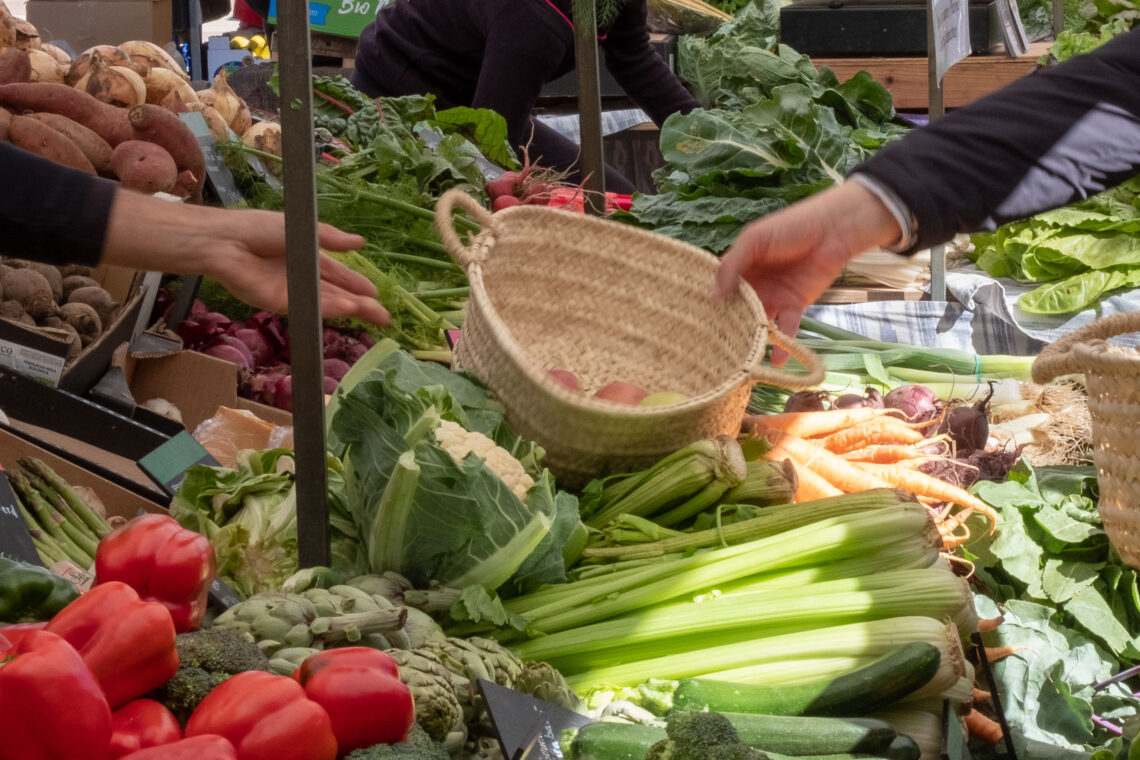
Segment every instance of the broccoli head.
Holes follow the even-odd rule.
[[[206,629],[176,636],[176,646],[179,657],[179,669],[171,680],[147,696],[162,703],[185,725],[193,711],[212,689],[233,675],[250,670],[269,671],[268,659],[260,649],[237,633],[226,629]]]
[[[709,712],[673,712],[666,717],[666,733],[668,738],[653,745],[646,756],[645,760],[748,760],[768,760],[766,755],[741,741],[731,722],[721,714]]]
[[[380,744],[370,747],[356,750],[349,754],[345,760],[450,760],[450,756],[443,744],[434,742],[418,724],[413,725],[407,741],[394,744]]]

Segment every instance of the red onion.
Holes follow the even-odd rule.
[[[923,385],[907,385],[895,389],[889,392],[883,401],[885,407],[901,410],[910,422],[925,422],[935,418],[941,413],[941,403],[933,391]]]
[[[210,356],[234,363],[240,368],[246,370],[252,370],[253,365],[247,349],[244,352],[232,344],[222,343],[218,343],[202,352]]]
[[[254,328],[240,328],[234,332],[234,337],[241,341],[249,350],[252,356],[254,366],[260,366],[265,364],[273,358],[270,344],[263,334]]]
[[[844,394],[835,399],[831,405],[831,409],[844,409],[861,408],[867,406],[866,397],[855,394]]]
[[[325,379],[332,378],[335,383],[339,382],[350,369],[350,365],[346,362],[340,359],[334,358],[326,358],[323,362]]]
[[[288,411],[292,411],[292,376],[284,375],[278,378],[274,387],[273,404],[277,407]]]
[[[323,379],[323,394],[330,395],[335,392],[339,381],[329,376],[325,376]]]
[[[363,342],[353,340],[352,342],[348,344],[341,357],[350,365],[354,364],[367,352],[368,348]]]
[[[786,402],[784,408],[784,412],[788,413],[797,412],[804,412],[821,411],[825,410],[824,401],[831,396],[827,391],[799,391],[791,395]]]

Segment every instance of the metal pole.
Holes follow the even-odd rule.
[[[1052,5],[1052,15],[1054,38],[1061,33],[1065,28],[1065,23],[1064,0],[1053,0]]]
[[[931,123],[945,115],[943,86],[937,75],[937,46],[934,27],[934,13],[933,0],[927,0],[927,34],[929,87],[928,108],[928,116]],[[936,301],[946,301],[946,269],[945,248],[942,244],[931,248],[931,300]]]
[[[586,208],[588,212],[599,216],[605,214],[605,201],[604,151],[601,121],[601,104],[597,39],[597,20],[594,0],[575,0],[573,6],[575,38],[575,51],[582,173],[585,178]]]
[[[326,448],[324,431],[323,372],[320,307],[317,220],[312,112],[311,55],[308,0],[278,0],[279,65],[283,143],[283,166],[289,311],[290,359],[292,367],[293,416],[298,527],[298,550],[301,567],[330,564],[326,483]]]
[[[191,78],[197,80],[208,79],[202,52],[202,16],[200,0],[187,0],[189,17],[188,42],[188,50]]]

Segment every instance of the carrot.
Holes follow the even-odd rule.
[[[994,618],[979,619],[978,624],[978,632],[983,633],[990,632],[996,629],[1004,620],[1004,613]]]
[[[777,430],[804,438],[813,438],[826,435],[889,415],[899,414],[898,410],[862,407],[853,409],[784,413],[753,416],[745,419],[745,429]]]
[[[1030,648],[1028,646],[1022,645],[1011,645],[1013,646],[990,647],[984,647],[987,661],[992,663],[1013,655],[1022,650]]]
[[[881,479],[892,486],[903,489],[919,497],[930,497],[939,501],[952,503],[985,516],[990,524],[989,534],[993,535],[998,519],[996,511],[988,505],[959,487],[953,485],[919,471],[887,464],[860,463],[852,463],[857,467]]]
[[[880,417],[874,420],[843,429],[824,438],[822,444],[825,448],[837,454],[841,454],[871,445],[918,444],[925,440],[923,434],[897,419],[890,417]]]
[[[793,459],[786,459],[792,464],[797,476],[797,486],[795,494],[795,501],[799,503],[829,497],[842,495],[844,493],[806,466],[798,465]]]
[[[817,444],[789,434],[774,430],[766,432],[766,439],[776,447],[772,450],[777,455],[782,454],[790,458],[796,463],[820,476],[834,487],[845,493],[860,492],[877,488],[889,487],[884,481],[825,449]]]
[[[886,464],[896,464],[903,461],[916,460],[926,461],[932,457],[923,453],[915,447],[897,444],[877,444],[850,451],[842,454],[842,458],[852,461]]]
[[[988,701],[992,696],[990,692],[974,687],[972,690],[971,697],[971,703],[976,703]]]
[[[1000,724],[973,708],[963,719],[970,735],[978,738],[992,745],[996,744],[1004,737]]]

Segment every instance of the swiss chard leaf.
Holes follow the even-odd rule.
[[[491,110],[466,107],[455,107],[437,112],[430,123],[448,134],[457,133],[462,135],[473,144],[488,158],[501,166],[514,169],[519,167],[518,160],[508,138],[508,128],[505,118]]]

